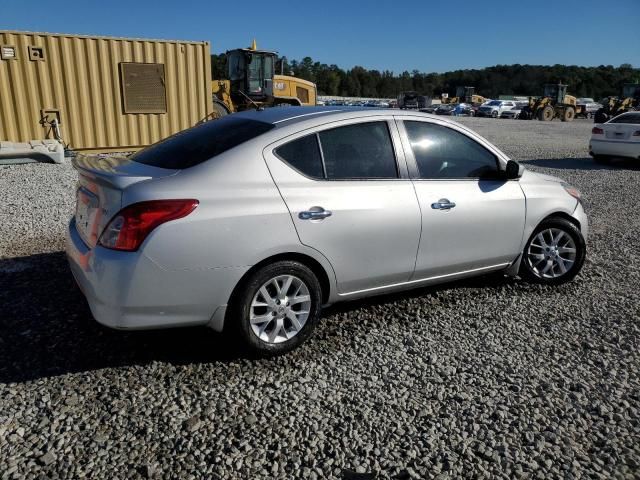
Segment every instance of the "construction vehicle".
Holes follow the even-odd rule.
[[[475,94],[475,87],[467,86],[457,86],[456,89],[456,95],[453,97],[442,97],[442,103],[446,104],[469,103],[475,106],[480,105],[486,101],[486,98],[480,95]]]
[[[522,109],[519,116],[520,119],[537,119],[543,121],[550,121],[556,118],[560,118],[562,122],[572,121],[575,117],[578,109],[576,97],[567,94],[567,85],[559,83],[557,84],[545,84],[542,97],[530,97],[529,104]]]
[[[290,76],[284,75],[284,60],[279,60],[276,52],[263,50],[258,50],[255,39],[251,47],[232,50],[226,53],[228,79],[212,80],[213,110],[212,118],[218,118],[227,114],[244,110],[285,105],[302,106],[316,105],[317,97],[316,85],[312,82]],[[276,64],[280,65],[280,75],[275,74]]]
[[[595,115],[594,118],[595,123],[603,123],[616,116],[627,111],[640,108],[640,83],[628,83],[623,85],[622,93],[622,97],[609,97],[602,101],[603,107],[598,110]]]
[[[403,109],[420,109],[425,108],[431,105],[431,97],[419,95],[416,91],[406,91],[402,92],[398,95],[397,102],[398,108]]]

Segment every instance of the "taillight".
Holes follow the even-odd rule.
[[[593,127],[592,132],[592,134],[603,134],[604,132],[605,131],[601,128],[597,127]]]
[[[140,202],[128,206],[119,211],[110,221],[100,236],[99,244],[106,248],[125,251],[134,251],[138,249],[150,232],[161,224],[187,216],[196,208],[199,202],[193,199],[171,199]]]

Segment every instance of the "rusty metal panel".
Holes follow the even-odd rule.
[[[193,42],[118,38],[8,31],[0,31],[0,47],[10,47],[0,59],[0,140],[22,142],[37,139],[53,138],[52,128],[40,121],[45,117],[49,120],[58,119],[63,140],[73,149],[87,151],[121,151],[134,150],[150,144],[195,124],[212,112],[210,53],[209,42]],[[150,90],[146,96],[141,94],[140,85],[134,85],[132,98],[126,97],[122,74],[131,64],[135,65],[146,64],[155,65],[156,77],[142,79]],[[164,89],[157,84],[161,75]]]

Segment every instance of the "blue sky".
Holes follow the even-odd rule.
[[[334,63],[345,69],[358,65],[379,70],[441,72],[454,69],[477,68],[499,64],[525,64],[618,65],[628,63],[640,68],[640,0],[530,0],[370,1],[300,0],[293,2],[285,0],[202,1],[134,0],[0,0],[0,29],[22,30],[166,39],[207,40],[212,43],[212,52],[219,53],[234,48],[248,46],[255,36],[260,48],[275,50],[293,60],[308,56],[324,63]]]

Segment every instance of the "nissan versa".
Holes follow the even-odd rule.
[[[557,285],[576,277],[584,262],[588,224],[578,191],[557,178],[529,172],[481,137],[457,123],[417,112],[327,107],[323,108],[277,108],[235,114],[188,129],[126,158],[77,157],[73,163],[79,174],[76,212],[69,225],[66,248],[71,268],[97,322],[119,329],[137,329],[206,324],[216,330],[234,328],[247,345],[261,354],[278,354],[296,347],[310,336],[323,306],[337,302],[498,271],[542,284]]]

